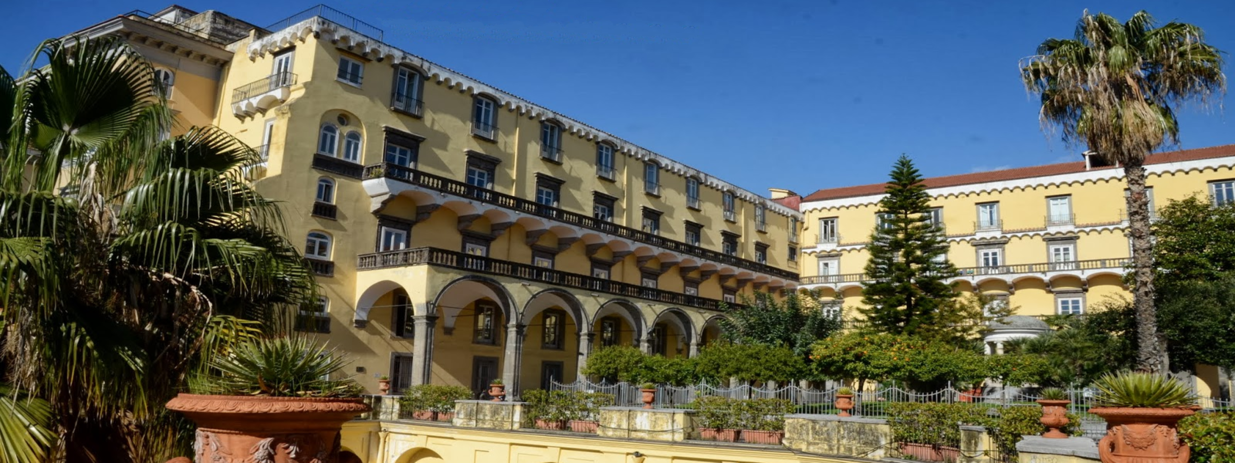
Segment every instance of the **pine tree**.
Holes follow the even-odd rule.
[[[868,249],[871,255],[864,272],[871,281],[863,289],[864,307],[859,309],[874,330],[894,334],[904,334],[941,339],[956,325],[973,312],[973,304],[961,300],[945,280],[956,274],[956,269],[946,258],[948,247],[942,227],[930,220],[930,198],[922,182],[922,177],[909,158],[902,155],[895,164],[886,188],[886,195],[880,202],[879,219]],[[980,305],[976,317],[981,318]]]

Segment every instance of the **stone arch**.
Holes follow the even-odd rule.
[[[394,461],[397,463],[441,463],[446,461],[437,453],[427,448],[419,447],[407,450]]]
[[[681,309],[674,307],[670,307],[659,312],[650,325],[647,332],[647,339],[652,342],[664,342],[664,352],[675,352],[679,355],[689,356],[687,349],[697,345],[698,338],[697,329],[688,314]],[[669,345],[667,341],[672,334],[666,331],[665,335],[666,339],[656,339],[654,335],[658,326],[662,322],[678,331],[677,339],[678,345]],[[656,350],[655,346],[651,346],[651,353]]]
[[[535,293],[523,306],[519,319],[519,324],[528,324],[537,314],[555,306],[562,306],[574,322],[579,333],[583,333],[589,322],[583,309],[582,304],[574,295],[567,291],[555,288],[551,288]]]
[[[700,346],[707,345],[720,340],[722,329],[721,321],[728,318],[725,314],[716,314],[706,318],[700,330],[699,341]]]
[[[637,305],[625,299],[612,299],[602,304],[592,317],[592,320],[599,320],[605,316],[612,315],[616,315],[627,321],[640,336],[646,333],[647,329],[647,324],[642,312],[639,309]]]
[[[400,290],[407,292],[403,286],[396,282],[388,280],[383,280],[366,287],[357,299],[354,320],[368,320],[368,316],[375,303],[385,294]],[[425,315],[423,306],[414,308],[415,315]]]
[[[442,287],[426,311],[430,314],[440,314],[438,308],[455,300],[455,292],[451,290],[457,286],[462,289],[470,287],[473,291],[463,296],[468,299],[467,303],[486,296],[498,303],[505,320],[516,320],[518,315],[515,311],[514,299],[507,289],[494,279],[477,275],[468,275],[454,280]],[[481,297],[475,297],[478,291]]]

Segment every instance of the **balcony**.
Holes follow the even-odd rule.
[[[1003,228],[1003,222],[1000,218],[999,220],[993,220],[987,221],[987,220],[975,222],[975,232],[980,233],[1001,232]]]
[[[710,310],[720,310],[721,301],[651,288],[540,267],[429,247],[358,255],[357,269],[361,271],[417,265],[430,265],[509,277],[567,287],[656,301],[669,304],[683,305]]]
[[[723,212],[723,216],[724,220],[731,222],[736,222],[736,216],[735,211],[731,210],[726,210],[724,211]]]
[[[494,125],[481,123],[477,122],[473,122],[472,127],[472,134],[479,137],[492,141],[496,141],[496,128]]]
[[[949,278],[964,278],[976,276],[1001,275],[1022,275],[1035,274],[1044,276],[1056,272],[1081,272],[1103,270],[1122,270],[1132,262],[1127,258],[1112,258],[1074,261],[1024,264],[970,267],[957,268],[957,274]],[[801,284],[806,285],[824,284],[863,283],[872,281],[861,273],[821,275],[802,277]]]
[[[656,196],[660,196],[660,185],[657,183],[645,182],[645,193]]]
[[[312,216],[334,220],[337,220],[337,205],[318,201],[313,204],[311,214]]]
[[[700,208],[700,201],[698,197],[694,197],[688,196],[687,199],[687,206],[692,209],[699,210]]]
[[[818,236],[817,244],[822,245],[834,245],[840,243],[840,235],[835,233],[825,233]]]
[[[289,72],[279,72],[237,88],[233,91],[232,102],[233,113],[239,117],[247,117],[265,111],[286,101],[290,95],[290,87],[296,83],[297,78],[296,74]]]
[[[1075,214],[1052,214],[1047,216],[1046,217],[1046,227],[1067,227],[1075,225]]]
[[[315,154],[312,163],[312,168],[356,179],[360,179],[366,168],[362,165],[340,159],[330,156],[319,154]]]
[[[391,98],[391,109],[395,111],[410,115],[418,118],[423,116],[423,101],[394,91]]]
[[[333,277],[334,263],[328,260],[323,260],[315,258],[307,257],[306,260],[309,264],[312,270],[316,275],[326,277]]]
[[[385,163],[363,167],[365,180],[380,179],[390,179],[437,192],[454,195],[545,218],[571,225],[662,248],[669,251],[692,255],[704,259],[790,280],[798,280],[796,273],[728,255],[715,251],[658,236],[654,234],[619,225],[587,215],[564,210],[540,204],[533,201],[475,186],[459,181],[430,174],[408,167]],[[325,159],[351,164],[334,158],[321,156]]]
[[[543,145],[541,148],[541,157],[549,161],[560,164],[562,161],[562,156],[563,152],[561,148],[553,145]]]
[[[615,171],[611,166],[607,166],[597,165],[597,176],[611,181],[615,179]]]

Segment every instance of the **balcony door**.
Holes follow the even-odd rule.
[[[499,378],[499,372],[498,367],[499,359],[495,357],[473,356],[472,389],[475,395],[479,399],[484,399],[491,398],[487,392],[489,386],[493,380]]]
[[[836,276],[839,275],[839,258],[834,257],[818,258],[818,275],[826,281],[831,280]]]
[[[1064,244],[1051,244],[1049,247],[1051,270],[1073,270],[1077,269],[1076,258],[1076,250],[1074,242]]]
[[[275,56],[273,65],[271,83],[271,89],[279,88],[290,85],[291,74],[293,61],[293,53],[290,51]]]
[[[379,252],[402,250],[407,247],[407,234],[406,230],[383,226],[381,229],[381,240],[379,246]]]

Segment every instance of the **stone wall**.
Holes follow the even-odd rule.
[[[522,425],[522,402],[499,402],[475,400],[456,401],[455,410],[455,415],[452,421],[453,425],[459,427],[509,430],[520,429]]]
[[[599,436],[626,439],[637,439],[657,441],[680,442],[696,436],[693,421],[693,410],[679,409],[645,409],[637,407],[605,407],[600,412],[598,432]]]
[[[884,420],[852,417],[840,417],[836,415],[803,415],[786,415],[784,445],[794,450],[817,454],[838,455],[870,459],[879,459],[890,456],[888,451],[892,443],[891,430]]]
[[[1081,437],[1072,437],[1064,439],[1049,439],[1038,436],[1026,436],[1017,446],[1020,463],[1094,463],[1100,461],[1096,443],[1092,439]]]

